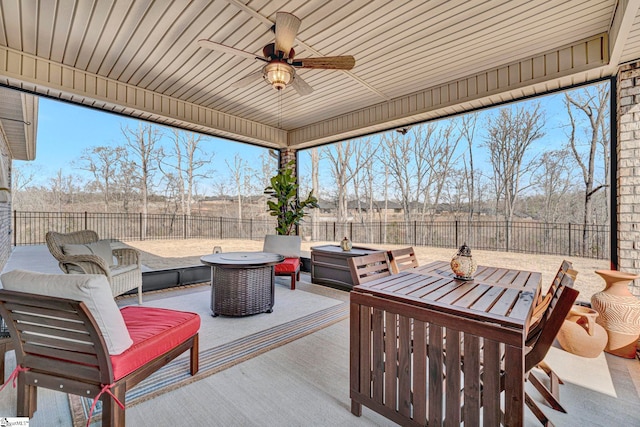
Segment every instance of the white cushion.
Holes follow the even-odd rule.
[[[84,302],[95,319],[97,325],[104,338],[109,354],[115,355],[121,353],[130,347],[133,343],[119,309],[114,301],[109,283],[104,275],[87,274],[79,275],[49,274],[39,273],[22,270],[14,270],[0,276],[3,288],[9,290],[70,299]]]
[[[84,244],[66,244],[62,245],[63,252],[67,255],[91,255],[91,254],[100,256],[105,262],[107,266],[113,265],[113,258],[111,246],[109,240],[100,240],[95,242]]]
[[[301,237],[293,235],[266,235],[264,240],[263,251],[266,252],[279,254],[287,258],[299,258],[301,249]]]

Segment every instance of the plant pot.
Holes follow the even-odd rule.
[[[596,321],[606,329],[608,336],[608,343],[604,351],[615,355],[627,358],[634,358],[636,354],[636,345],[640,332],[640,302],[628,289],[628,284],[640,277],[640,275],[611,270],[596,270],[595,272],[604,279],[606,286],[604,290],[593,295],[591,299],[592,308],[600,314]]]
[[[590,308],[574,305],[567,316],[557,336],[558,341],[563,349],[573,354],[588,358],[595,358],[601,353],[607,344],[608,340],[608,336],[604,327],[596,323],[596,318],[599,316],[598,312]]]

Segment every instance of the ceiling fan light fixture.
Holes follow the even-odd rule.
[[[295,73],[292,66],[284,62],[271,62],[263,68],[264,77],[272,86],[275,90],[282,90],[292,81]]]

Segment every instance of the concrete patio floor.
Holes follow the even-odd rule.
[[[359,419],[349,412],[348,360],[349,356],[349,323],[347,319],[213,375],[129,408],[127,412],[127,425],[138,426],[175,425],[315,425],[319,426],[338,425],[369,426],[394,424],[366,408]],[[605,354],[593,359],[580,358],[554,346],[545,360],[565,382],[561,389],[561,401],[569,413],[563,414],[553,410],[543,402],[539,394],[527,383],[527,390],[556,426],[581,426],[640,425],[640,364],[637,359],[625,359]],[[68,399],[64,393],[40,390],[39,408],[30,426],[71,425]],[[51,273],[60,273],[56,263],[44,246],[17,247],[4,271],[21,268]],[[303,274],[298,289],[303,292],[321,294],[344,301],[348,301],[348,293],[311,284],[309,275]],[[0,416],[15,416],[15,391],[8,386],[0,395]],[[194,292],[193,287],[145,294],[144,303],[164,300],[172,296]],[[540,426],[537,420],[526,410],[526,426]],[[135,304],[135,297],[118,298],[119,305]],[[11,352],[7,356],[7,377],[15,362]],[[287,287],[287,278],[278,278],[278,286]]]

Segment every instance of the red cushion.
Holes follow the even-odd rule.
[[[200,316],[195,313],[157,308],[133,306],[128,306],[120,310],[133,342],[132,346],[120,354],[111,356],[114,377],[116,381],[134,371],[145,364],[187,340],[198,332],[200,325]]]
[[[286,258],[282,263],[275,265],[275,274],[287,273],[288,274],[297,272],[300,267],[300,258]]]

